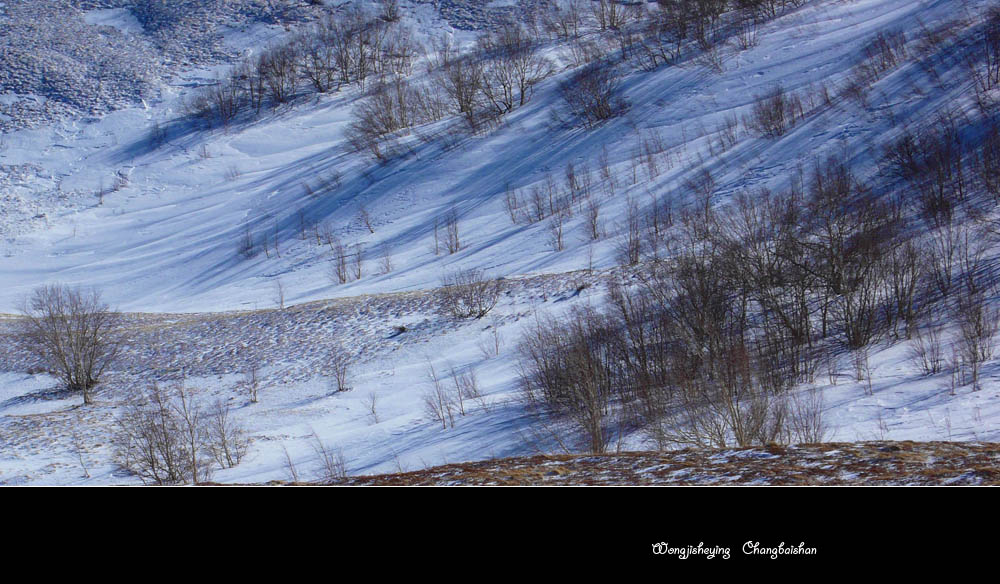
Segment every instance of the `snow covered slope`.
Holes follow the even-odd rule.
[[[961,63],[941,67],[935,84],[915,57],[875,81],[866,101],[835,98],[852,80],[864,44],[883,31],[905,31],[916,55],[921,31],[959,18],[969,26],[981,18],[988,1],[812,0],[760,26],[757,44],[743,49],[734,41],[708,54],[692,52],[676,65],[628,70],[620,86],[629,111],[591,130],[569,122],[558,88],[572,73],[572,48],[547,39],[544,50],[557,70],[494,130],[480,134],[454,133],[451,118],[413,129],[406,152],[382,164],[349,146],[344,134],[362,93],[355,85],[333,94],[309,95],[227,128],[203,129],[186,118],[184,105],[197,88],[212,83],[229,65],[185,69],[160,86],[157,96],[97,118],[81,118],[5,133],[0,141],[0,313],[17,313],[20,301],[40,284],[57,282],[99,288],[108,302],[144,323],[94,407],[78,408],[78,397],[62,394],[51,376],[29,374],[26,356],[10,347],[0,360],[0,483],[136,483],[112,464],[108,436],[122,402],[134,386],[180,379],[204,398],[228,401],[254,438],[249,457],[236,468],[216,472],[216,481],[253,482],[315,475],[320,443],[342,450],[350,474],[418,469],[433,464],[558,449],[552,438],[538,433],[518,400],[515,341],[537,313],[552,314],[603,299],[602,277],[616,271],[629,207],[668,194],[679,208],[695,202],[687,184],[708,169],[713,204],[724,204],[741,189],[782,188],[819,158],[846,153],[860,177],[878,177],[878,151],[904,127],[926,123],[940,110],[975,110],[972,90]],[[900,344],[872,354],[872,390],[850,379],[847,357],[823,391],[828,423],[837,439],[1000,440],[1000,372],[995,361],[985,367],[983,390],[950,395],[943,377],[919,377]],[[568,163],[587,172],[602,197],[599,222],[606,237],[592,242],[583,212],[566,219],[561,250],[554,245],[549,221],[511,223],[507,198],[562,184]],[[461,268],[476,268],[513,283],[490,318],[457,322],[439,311],[428,291],[441,285],[443,275]],[[428,417],[424,403],[431,366],[444,379],[454,370],[475,372],[483,395],[449,428]],[[805,117],[779,139],[761,137],[743,124],[755,101],[779,85],[802,101]],[[403,3],[404,20],[427,46],[443,35],[467,46],[477,33],[453,28],[430,4]],[[291,34],[278,24],[226,31],[225,42],[250,54]],[[347,347],[354,359],[351,392],[332,392],[324,359],[334,347]],[[85,14],[84,21],[128,36],[145,34],[139,21],[115,7]],[[362,253],[361,278],[341,284],[333,275],[333,238]],[[455,254],[436,253],[446,216],[455,211],[463,247]],[[262,369],[261,403],[248,404],[239,384],[252,362]],[[646,437],[638,433],[622,436],[621,447],[642,447]],[[636,152],[654,143],[656,163],[642,164]],[[259,248],[254,255],[240,251],[247,234]],[[734,119],[734,142],[723,146]]]

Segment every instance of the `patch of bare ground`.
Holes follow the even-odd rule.
[[[344,485],[487,485],[510,486],[544,485],[1000,485],[1000,443],[918,442],[879,442],[831,443],[716,450],[690,449],[666,452],[632,452],[601,455],[541,455],[445,465],[414,472],[350,477],[331,484]]]

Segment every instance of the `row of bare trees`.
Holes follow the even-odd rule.
[[[818,436],[816,411],[791,401],[785,389],[813,381],[820,365],[841,352],[867,356],[868,348],[880,340],[914,338],[925,347],[924,356],[943,352],[920,333],[936,317],[955,324],[954,350],[965,378],[977,388],[982,364],[993,357],[1000,314],[995,307],[999,276],[988,250],[988,233],[970,223],[937,226],[929,219],[927,236],[916,229],[921,213],[901,197],[875,195],[841,158],[829,158],[818,163],[782,194],[765,191],[739,194],[731,205],[716,210],[704,195],[659,237],[646,239],[639,233],[645,225],[637,208],[629,239],[661,246],[639,273],[641,284],[613,284],[604,310],[578,310],[562,321],[546,320],[531,329],[520,344],[521,385],[530,403],[574,421],[588,449],[599,452],[607,447],[612,425],[643,427],[661,444],[676,443],[704,446],[748,445]],[[958,206],[956,190],[947,190],[946,199]]]
[[[215,468],[231,468],[239,464],[249,450],[249,438],[244,428],[231,417],[229,406],[218,400],[210,408],[202,404],[192,392],[180,386],[167,390],[155,384],[131,399],[120,417],[112,441],[116,464],[137,476],[146,484],[164,485],[189,483],[196,484],[209,481]]]
[[[269,48],[256,57],[245,60],[226,76],[196,95],[188,105],[189,112],[213,124],[228,125],[241,114],[258,115],[265,105],[275,106],[286,103],[305,91],[324,93],[339,90],[343,85],[356,84],[363,88],[371,77],[408,76],[421,47],[412,40],[408,31],[399,26],[397,18],[389,20],[384,9],[380,14],[372,14],[357,5],[328,13],[309,29],[296,35],[286,43]]]

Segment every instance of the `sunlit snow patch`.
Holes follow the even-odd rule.
[[[116,28],[126,35],[137,34],[141,34],[145,31],[137,18],[127,9],[123,8],[117,9],[100,9],[89,11],[84,14],[84,21],[88,24],[96,26],[108,26]]]

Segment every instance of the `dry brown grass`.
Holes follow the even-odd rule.
[[[905,442],[826,443],[822,444],[717,450],[688,449],[668,452],[635,452],[601,455],[543,455],[446,465],[413,472],[345,478],[334,485],[484,485],[514,486],[541,485],[943,485],[947,484],[970,485],[1000,484],[1000,444],[989,443]]]

